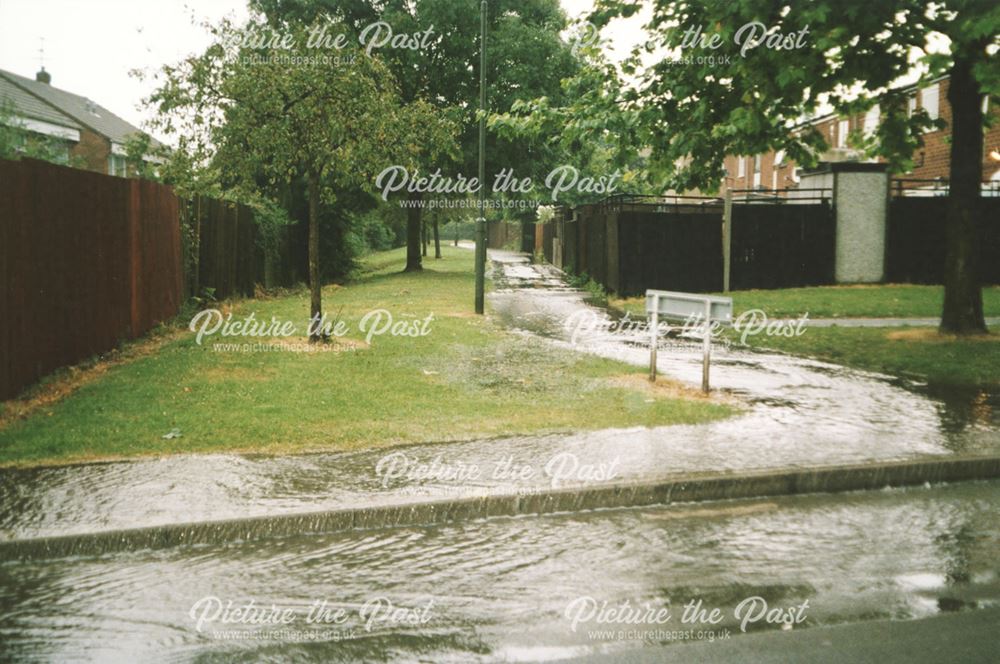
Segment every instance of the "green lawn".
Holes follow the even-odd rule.
[[[654,389],[643,384],[641,368],[558,350],[506,332],[470,313],[473,293],[472,252],[446,246],[442,260],[426,259],[424,273],[401,274],[405,260],[402,249],[378,254],[365,261],[365,272],[354,284],[324,289],[324,310],[345,322],[351,332],[329,352],[217,352],[213,343],[253,344],[272,340],[252,338],[208,339],[200,346],[187,330],[152,353],[110,368],[63,399],[36,409],[27,418],[10,420],[0,431],[0,465],[64,462],[180,452],[238,451],[276,453],[349,449],[453,439],[624,426],[703,422],[732,415],[735,408],[675,389]],[[308,309],[308,293],[302,291],[278,298],[242,301],[233,308],[234,319],[253,313],[258,320],[290,320],[304,330]],[[419,337],[376,336],[369,347],[358,328],[363,314],[385,308],[396,320],[417,321],[433,313],[429,335]],[[34,399],[59,385],[59,376],[25,397]],[[274,343],[299,344],[304,337],[298,336]],[[175,428],[181,437],[162,438]],[[8,415],[20,404],[6,404]]]
[[[890,374],[915,376],[940,385],[1000,387],[1000,337],[996,334],[968,339],[939,335],[932,329],[885,327],[876,328],[808,327],[800,337],[769,336],[762,334],[747,337],[747,343],[753,347],[772,349]],[[810,319],[891,317],[936,318],[940,316],[944,289],[940,286],[892,285],[837,286],[766,290],[735,291],[729,294],[733,299],[735,316],[752,309],[762,310],[769,319],[798,318],[807,312]],[[984,310],[987,316],[1000,316],[1000,287],[983,288]],[[644,298],[611,299],[612,307],[644,317]]]
[[[989,335],[966,338],[939,335],[935,328],[853,328],[837,327],[823,328],[809,327],[800,337],[789,337],[760,335],[748,337],[746,342],[753,347],[779,350],[888,374],[918,378],[940,386],[1000,388],[1000,335],[993,333]]]
[[[888,284],[878,285],[828,286],[771,290],[731,291],[735,313],[756,309],[764,311],[769,318],[796,318],[807,312],[810,318],[861,318],[904,317],[931,318],[940,316],[943,302],[943,287],[936,286]],[[1000,286],[983,288],[984,310],[987,316],[1000,316]],[[611,299],[612,306],[637,314],[645,315],[645,302],[643,296],[625,299]]]

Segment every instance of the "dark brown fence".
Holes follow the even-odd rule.
[[[732,290],[785,288],[833,284],[835,276],[836,223],[832,206],[828,201],[817,199],[815,201],[794,203],[777,201],[761,203],[734,204],[732,213],[731,268],[730,286]]]
[[[614,254],[610,263],[614,267],[608,287],[624,295],[642,294],[648,288],[696,292],[719,291],[723,285],[722,244],[722,208],[714,205],[677,205],[663,211],[628,211],[609,225],[613,234],[617,225],[618,261],[614,266]],[[611,238],[609,247],[615,242]]]
[[[651,288],[695,292],[711,292],[723,289],[723,204],[716,198],[678,196],[662,197],[628,195],[612,197],[600,203],[578,207],[574,214],[565,214],[554,225],[554,237],[544,254],[557,257],[556,264],[569,272],[588,276],[612,291],[625,296],[640,294]],[[779,288],[833,283],[835,252],[835,217],[828,199],[818,192],[814,198],[795,200],[772,197],[752,202],[733,203],[731,285],[732,289]]]
[[[887,249],[887,279],[892,282],[942,284],[946,245],[946,223],[948,196],[910,196],[898,195],[891,199],[889,206]],[[984,197],[979,200],[978,218],[980,230],[979,257],[980,280],[987,284],[1000,284],[1000,197]]]
[[[177,313],[183,297],[178,200],[169,187],[145,181],[122,179],[27,159],[19,161],[0,160],[0,399],[10,397],[53,370],[115,347],[121,340],[135,338]]]
[[[253,296],[257,270],[257,238],[252,209],[240,204],[197,196],[186,205],[187,223],[191,225],[197,242],[197,272],[189,271],[188,280],[188,294],[198,296],[210,291],[218,300],[238,296]]]
[[[722,243],[721,234],[722,206],[710,204],[709,199],[680,203],[666,203],[652,197],[632,196],[615,196],[599,203],[580,206],[571,214],[566,211],[553,224],[553,232],[545,235],[545,257],[570,273],[587,276],[610,290],[623,295],[639,294],[650,288],[696,291],[719,291],[722,286]]]
[[[487,222],[487,247],[493,249],[500,249],[512,245],[519,247],[522,243],[521,234],[521,224],[499,220],[491,220]]]

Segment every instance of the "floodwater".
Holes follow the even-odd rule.
[[[979,482],[948,486],[633,509],[596,510],[318,535],[280,535],[245,541],[238,524],[220,524],[211,543],[64,557],[0,560],[0,660],[231,660],[236,657],[272,660],[371,661],[539,661],[605,652],[683,638],[722,638],[741,629],[735,607],[757,595],[772,607],[798,608],[802,627],[876,619],[908,619],[998,605],[1000,598],[1000,482]],[[957,393],[819,362],[718,346],[713,355],[712,384],[746,404],[745,415],[705,426],[642,428],[427,445],[357,453],[264,457],[209,455],[0,472],[0,539],[15,540],[241,517],[267,517],[349,507],[370,507],[455,496],[652,479],[682,474],[1000,452],[1000,398],[990,392]],[[490,307],[505,325],[536,340],[645,366],[648,356],[645,338],[597,334],[574,338],[565,321],[581,312],[604,317],[550,270],[529,265],[523,256],[495,252]],[[700,382],[701,342],[672,338],[660,351],[660,373],[696,385]],[[680,622],[684,604],[693,600],[725,616],[717,626]],[[625,625],[586,617],[588,607],[619,608],[618,615],[646,615],[645,620]],[[780,628],[757,621],[748,630]],[[650,622],[666,608],[671,619]]]
[[[423,445],[349,453],[284,456],[198,455],[66,467],[0,471],[0,540],[151,526],[171,523],[273,515],[557,487],[652,479],[693,472],[721,472],[1000,452],[1000,395],[984,391],[954,392],[805,359],[717,345],[713,352],[712,384],[748,405],[746,414],[710,425],[620,429]],[[646,366],[649,346],[645,337],[593,334],[574,337],[566,322],[582,312],[599,317],[607,314],[586,304],[580,291],[568,288],[553,269],[530,265],[523,255],[492,251],[495,289],[489,296],[493,313],[510,328],[552,344]],[[658,356],[660,373],[696,385],[700,384],[701,344],[697,341],[674,339],[665,341]],[[558,408],[559,395],[553,395],[552,408]]]
[[[964,390],[944,389],[914,381],[856,370],[829,363],[748,349],[734,344],[712,344],[711,387],[736,395],[752,406],[749,415],[709,428],[698,427],[701,448],[719,445],[738,455],[748,450],[756,450],[764,466],[775,453],[783,463],[798,464],[804,456],[822,462],[841,460],[834,448],[847,452],[847,458],[868,459],[870,453],[903,458],[915,454],[979,453],[1000,451],[1000,394],[982,389]],[[649,367],[649,340],[645,333],[613,333],[591,325],[590,321],[616,321],[607,312],[586,304],[583,292],[567,287],[553,267],[529,264],[527,256],[510,252],[493,252],[493,279],[500,285],[491,296],[491,305],[507,327],[552,340],[556,345]],[[660,340],[657,367],[660,374],[700,387],[702,367],[702,341],[680,337]]]
[[[907,619],[999,605],[1000,599],[1000,483],[982,482],[928,488],[577,513],[244,542],[221,532],[218,544],[57,559],[0,562],[0,660],[235,661],[540,661],[683,640],[737,638],[749,605],[736,617],[737,607],[747,598],[762,597],[769,609],[799,610],[797,628],[876,619]],[[705,610],[720,609],[720,623],[682,622],[685,603],[700,600]],[[275,609],[290,622],[274,624],[265,615],[245,610],[246,624],[231,612],[227,623],[220,607]],[[640,613],[621,612],[626,624],[599,617],[595,608],[627,606]],[[746,623],[747,631],[780,628],[761,619]]]

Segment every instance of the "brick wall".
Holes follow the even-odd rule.
[[[918,179],[948,178],[950,167],[950,146],[947,138],[950,134],[951,112],[947,97],[948,79],[937,81],[939,117],[947,124],[945,128],[926,132],[923,137],[924,145],[918,148],[913,155],[914,167],[912,171],[900,176]],[[771,151],[761,156],[761,169],[760,186],[781,189],[794,186],[793,175],[794,163],[787,159],[775,167],[775,153]],[[728,174],[720,188],[723,193],[727,188],[740,189],[753,189],[753,156],[727,156],[724,163]],[[991,151],[1000,152],[1000,105],[991,105],[987,111],[996,119],[985,135],[983,161],[983,179],[987,180],[1000,170],[1000,162],[995,161],[989,156]],[[837,147],[843,127],[841,123],[842,118],[831,116],[819,120],[815,125],[833,149]],[[847,118],[847,133],[864,128],[864,114]],[[744,160],[745,176],[739,176],[739,159]],[[919,92],[915,91],[916,107],[922,106]],[[839,156],[835,153],[826,156],[836,161]]]
[[[70,157],[82,160],[84,169],[104,174],[108,174],[108,158],[110,154],[110,142],[104,137],[84,127],[80,131],[80,141],[70,149]]]

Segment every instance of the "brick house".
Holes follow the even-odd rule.
[[[125,145],[130,136],[142,131],[90,99],[52,86],[50,74],[42,68],[33,80],[0,69],[0,103],[12,112],[12,122],[32,133],[47,137],[55,146],[65,146],[65,162],[79,164],[87,170],[119,176],[126,176]],[[150,143],[155,149],[163,146],[153,138]]]
[[[947,96],[948,78],[944,77],[921,89],[911,88],[909,99],[910,109],[925,108],[931,118],[941,118],[946,124],[945,128],[926,132],[923,138],[924,144],[914,153],[914,170],[896,177],[919,180],[948,179],[950,164],[949,144],[951,111]],[[773,151],[755,156],[727,156],[724,162],[727,174],[720,189],[783,189],[797,186],[799,177],[796,164],[784,156],[783,151]],[[831,114],[810,121],[824,136],[831,147],[820,159],[828,162],[866,160],[859,152],[848,146],[848,135],[853,131],[873,131],[879,121],[879,109],[877,105],[866,113],[848,117]],[[984,180],[1000,181],[1000,106],[990,107],[985,100],[986,110],[996,119],[985,135],[982,163]]]

